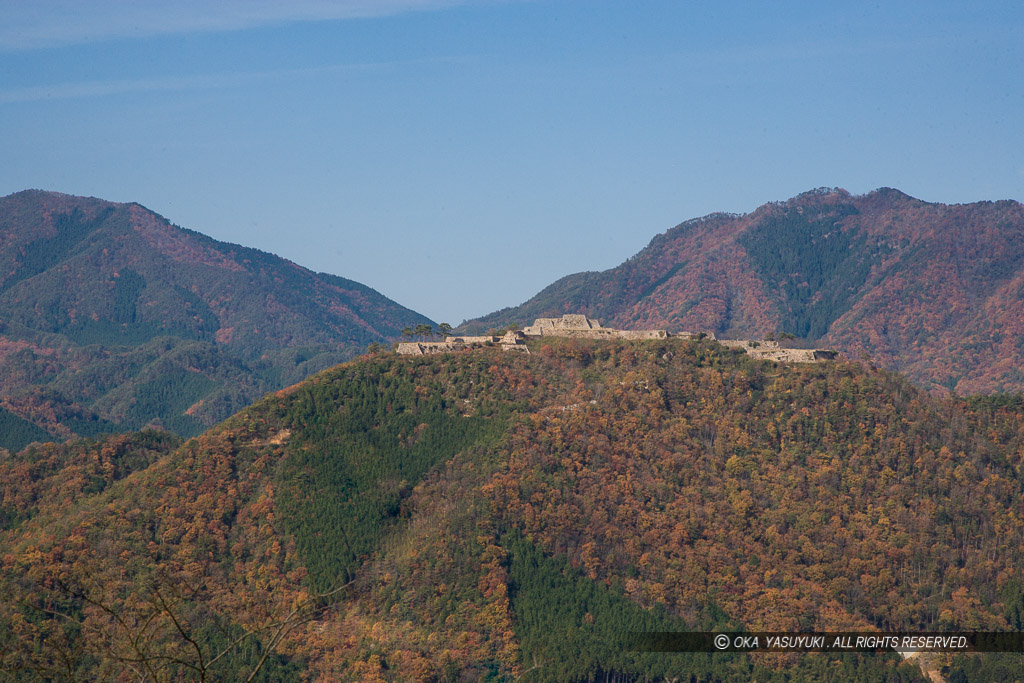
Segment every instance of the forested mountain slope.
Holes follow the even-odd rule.
[[[217,241],[174,225],[138,204],[121,204],[42,191],[25,191],[0,199],[0,424],[10,424],[0,445],[17,448],[32,440],[94,434],[115,429],[137,429],[154,422],[183,435],[194,435],[265,394],[360,353],[372,342],[396,339],[403,327],[430,321],[361,284],[335,276],[315,273],[269,253]],[[35,431],[15,418],[37,425]]]
[[[950,205],[926,203],[889,188],[854,197],[842,190],[821,189],[763,206],[747,215],[716,214],[684,223],[653,239],[649,246],[614,269],[565,276],[522,305],[463,324],[466,330],[531,323],[534,318],[581,312],[615,328],[664,328],[675,331],[712,331],[724,338],[759,338],[781,330],[820,346],[834,347],[854,359],[866,353],[876,364],[905,373],[912,381],[928,388],[970,393],[1024,390],[1024,275],[1024,206],[1014,201]]]
[[[244,679],[257,668],[257,680],[391,681],[586,681],[621,675],[640,680],[924,680],[919,669],[886,655],[744,656],[635,653],[622,646],[623,632],[719,628],[797,630],[1021,630],[1024,622],[1024,410],[1018,400],[934,398],[899,377],[858,362],[781,365],[753,359],[710,341],[531,340],[529,356],[488,349],[428,357],[366,356],[264,399],[179,448],[151,434],[29,449],[0,461],[10,487],[3,489],[0,541],[0,672],[60,680],[127,678],[144,669],[153,680]],[[948,675],[970,680],[1010,680],[1024,676],[1020,656],[987,655],[946,661]],[[76,469],[67,475],[56,464],[64,457]]]

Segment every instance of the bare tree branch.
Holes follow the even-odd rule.
[[[184,611],[188,603],[201,599],[200,592],[187,585],[184,593],[167,577],[160,577],[150,586],[148,599],[129,595],[122,604],[118,599],[102,597],[103,591],[86,579],[72,585],[58,581],[58,591],[96,610],[93,617],[67,612],[44,603],[22,602],[26,607],[80,629],[85,651],[122,667],[122,675],[128,675],[141,683],[154,683],[173,679],[187,669],[201,681],[209,681],[214,666],[249,638],[262,644],[261,655],[246,680],[252,682],[282,642],[301,625],[318,618],[337,603],[331,599],[354,584],[354,579],[322,593],[303,596],[284,616],[268,619],[264,624],[247,628],[219,651],[207,652],[194,634]],[[55,642],[44,644],[55,653],[51,665],[35,673],[43,680],[52,680],[56,677],[75,680],[75,671],[81,660],[71,649]],[[215,614],[212,623],[219,623]]]

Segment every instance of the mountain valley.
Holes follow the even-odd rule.
[[[742,216],[717,214],[681,224],[614,270],[564,277],[524,304],[461,325],[463,335],[538,322],[524,334],[389,344],[433,331],[431,321],[362,285],[176,227],[139,205],[28,190],[0,201],[0,680],[503,681],[1024,681],[1024,656],[1018,653],[940,654],[905,662],[896,652],[777,654],[643,652],[629,645],[634,634],[678,631],[809,632],[1024,632],[1024,398],[1017,330],[1024,277],[1024,208],[1015,202],[936,206],[887,189],[860,196],[820,189]],[[789,353],[778,344],[841,351]]]

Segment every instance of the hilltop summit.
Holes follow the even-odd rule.
[[[14,415],[43,429],[19,428],[36,440],[157,424],[183,435],[195,434],[265,394],[360,353],[370,343],[397,339],[403,327],[428,322],[427,318],[399,305],[365,285],[333,275],[316,273],[267,252],[219,241],[176,226],[146,207],[30,189],[0,199],[0,361],[6,369],[0,381],[0,417]]]
[[[902,370],[916,383],[933,390],[966,393],[1024,390],[1024,347],[1015,343],[1024,333],[1024,206],[1015,201],[948,205],[921,201],[889,187],[858,196],[837,188],[819,188],[741,215],[718,213],[683,223],[654,238],[646,248],[611,270],[573,274],[557,281],[521,305],[466,322],[459,329],[468,332],[579,312],[621,329],[708,330],[723,338],[758,339],[780,331],[858,358],[865,354],[885,367]]]

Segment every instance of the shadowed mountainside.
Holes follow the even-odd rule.
[[[12,425],[6,445],[16,447],[40,438],[41,430],[56,438],[157,424],[183,435],[194,435],[265,394],[363,352],[369,343],[397,339],[405,326],[431,322],[361,284],[332,275],[317,274],[270,253],[221,242],[174,225],[138,204],[122,204],[43,191],[27,191],[0,198],[0,365],[0,419]],[[19,418],[35,425],[36,430],[15,421]]]

